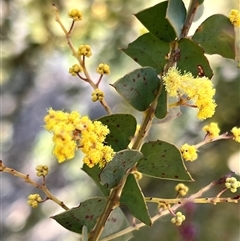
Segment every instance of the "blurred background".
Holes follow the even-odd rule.
[[[82,115],[89,115],[93,120],[107,114],[100,104],[91,102],[91,87],[68,74],[68,69],[76,62],[69,49],[62,31],[55,20],[51,1],[6,0],[1,2],[2,17],[1,22],[1,43],[2,49],[1,80],[1,158],[5,165],[27,174],[36,181],[35,166],[42,164],[50,165],[50,173],[47,179],[47,187],[70,207],[78,206],[80,202],[94,195],[101,195],[91,180],[82,170],[81,153],[73,160],[59,164],[51,153],[52,149],[51,134],[43,129],[43,121],[47,108],[69,111],[76,110]],[[67,14],[70,9],[77,8],[81,10],[84,17],[82,21],[77,23],[72,35],[72,40],[76,47],[81,44],[91,44],[94,56],[87,60],[87,65],[92,77],[97,79],[96,68],[100,62],[108,63],[111,67],[111,75],[102,79],[101,88],[105,90],[106,98],[114,113],[132,113],[140,123],[141,115],[125,103],[109,85],[121,77],[139,66],[118,49],[125,47],[139,36],[140,30],[143,26],[134,18],[133,14],[160,2],[155,0],[144,1],[130,0],[71,0],[67,1],[58,0],[54,2],[59,8],[62,20],[67,29],[72,24]],[[22,240],[53,241],[78,241],[80,236],[65,229],[49,217],[64,211],[50,200],[33,210],[27,203],[27,196],[32,193],[39,193],[44,199],[44,194],[18,178],[2,172],[0,177],[1,185],[1,235],[1,240],[8,241]],[[228,131],[234,126],[240,126],[240,72],[235,62],[216,55],[208,57],[214,72],[213,81],[217,90],[215,98],[218,105],[215,116],[210,120],[198,122],[194,110],[182,109],[184,115],[168,123],[154,125],[146,139],[150,140],[160,139],[171,142],[179,146],[186,142],[193,144],[200,142],[205,134],[201,130],[203,126],[211,121],[218,122],[222,133]],[[171,216],[167,216],[155,223],[151,229],[145,227],[134,233],[133,241],[182,241],[210,241],[217,240],[240,241],[240,213],[239,204],[221,204],[215,205],[205,204],[203,205],[189,205],[181,209],[188,217],[184,225],[178,228],[170,223]],[[188,184],[192,193],[233,170],[239,179],[240,171],[240,155],[239,146],[236,142],[224,140],[202,147],[197,162],[186,164],[196,182]],[[148,196],[171,198],[175,196],[173,192],[176,182],[145,178],[140,181],[144,194]],[[206,2],[203,16],[200,10],[191,31],[192,35],[199,24],[215,12],[227,15],[232,8],[239,9],[239,0],[224,1],[212,0]],[[210,197],[217,194],[222,186],[207,193]],[[150,205],[150,213],[156,212],[156,206]]]

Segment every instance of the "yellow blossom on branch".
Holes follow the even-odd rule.
[[[60,163],[73,158],[77,149],[81,149],[85,156],[83,162],[90,167],[97,165],[101,168],[105,166],[107,162],[111,161],[113,157],[114,153],[113,149],[109,146],[104,145],[105,138],[110,132],[107,126],[98,121],[92,121],[86,116],[81,117],[79,113],[75,111],[70,113],[66,113],[62,111],[56,111],[49,108],[48,115],[44,117],[45,124],[45,128],[53,133],[53,142],[54,144],[53,153],[56,157]]]
[[[230,11],[229,18],[229,19],[234,26],[236,27],[240,27],[240,14],[239,10],[233,9]]]
[[[82,20],[82,13],[77,9],[72,9],[68,14],[68,16],[74,20],[74,21],[78,21]]]
[[[235,140],[235,141],[240,143],[240,128],[234,127],[234,129],[233,127],[231,131],[233,135],[233,140]]]
[[[226,177],[225,186],[228,190],[229,188],[231,192],[234,193],[237,191],[237,188],[240,188],[240,181],[239,181],[234,177],[228,177],[227,179]]]
[[[203,127],[203,131],[207,132],[207,137],[211,139],[212,139],[219,136],[220,129],[219,128],[217,123],[211,122],[213,123],[208,124],[210,125],[206,125]]]
[[[192,101],[194,106],[198,109],[197,117],[201,120],[212,117],[215,111],[216,105],[213,99],[214,93],[215,95],[215,90],[211,81],[206,77],[198,77],[194,78],[190,72],[182,74],[178,69],[174,68],[170,68],[169,70],[163,78],[164,83],[167,91],[169,95],[182,98],[188,101]]]
[[[106,64],[105,64],[102,63],[98,65],[97,69],[97,73],[102,74],[100,75],[106,74],[110,74],[110,66]]]
[[[46,176],[48,174],[49,170],[48,166],[46,165],[38,165],[36,168],[37,173],[35,174],[39,177],[42,176]]]
[[[198,156],[197,154],[197,150],[195,146],[193,144],[192,146],[187,144],[184,144],[180,149],[180,151],[182,155],[182,156],[185,160],[186,161],[192,161],[196,160]]]
[[[179,184],[175,186],[175,190],[182,196],[185,196],[187,193],[189,189],[185,184],[181,183],[179,183]]]
[[[184,216],[181,212],[177,212],[175,218],[174,216],[171,220],[171,222],[177,226],[180,226],[185,219],[186,219],[185,214]]]

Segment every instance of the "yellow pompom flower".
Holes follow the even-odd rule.
[[[185,184],[181,183],[180,183],[175,186],[175,190],[182,196],[185,196],[187,193],[189,189]]]
[[[34,208],[38,207],[38,203],[41,202],[42,202],[42,200],[39,194],[32,194],[28,196],[28,205],[29,205]]]
[[[83,70],[81,66],[77,64],[74,64],[73,66],[69,68],[69,73],[73,76],[75,76],[79,73],[83,71],[81,70]]]
[[[61,111],[55,111],[49,108],[48,115],[44,117],[45,124],[45,128],[54,134],[52,139],[54,144],[53,153],[56,157],[59,163],[63,162],[70,159],[74,158],[76,150],[80,148],[85,155],[83,162],[90,167],[97,165],[101,168],[105,166],[107,162],[111,161],[113,157],[114,153],[113,149],[110,146],[104,145],[105,140],[106,136],[110,132],[107,126],[103,125],[100,121],[92,121],[86,116],[81,117],[79,113],[73,110],[71,113],[65,113]]]
[[[95,89],[92,93],[91,96],[92,94],[92,98],[91,98],[93,102],[95,102],[99,100],[100,101],[102,101],[104,97],[104,92],[103,91],[99,89]]]
[[[78,21],[82,20],[82,13],[77,9],[71,9],[73,10],[69,11],[68,16],[74,20],[74,21]]]
[[[238,10],[234,9],[233,8],[230,12],[229,17],[229,19],[234,26],[236,27],[240,27],[240,12]]]
[[[37,172],[36,174],[38,177],[42,176],[46,176],[47,175],[49,171],[49,167],[46,165],[39,165],[35,168]]]
[[[170,68],[166,74],[163,78],[164,83],[166,91],[168,92],[169,96],[175,97],[179,97],[185,99],[187,95],[187,101],[191,100],[198,110],[198,114],[197,115],[200,120],[204,120],[204,119],[212,117],[215,111],[216,105],[213,99],[212,99],[215,93],[215,89],[214,89],[211,81],[206,77],[198,77],[194,78],[191,73],[187,72],[182,75],[178,69],[174,68]]]
[[[106,75],[110,74],[110,66],[106,64],[102,63],[98,65],[97,69],[97,73],[102,74],[100,75],[106,74]]]
[[[202,130],[206,132],[207,132],[207,137],[211,139],[218,137],[219,135],[220,130],[217,123],[211,122],[213,123],[208,124],[210,125],[205,125]]]
[[[187,144],[184,144],[180,149],[180,151],[182,155],[182,156],[185,160],[186,161],[192,161],[196,160],[198,156],[197,154],[197,150],[195,146],[193,144],[192,146]]]
[[[92,54],[90,45],[80,45],[77,52],[79,56],[84,55],[82,56],[90,57]]]
[[[233,140],[235,140],[235,141],[240,143],[240,128],[234,127],[234,129],[233,127],[231,131],[233,135]]]

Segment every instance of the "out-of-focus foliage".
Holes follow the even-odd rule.
[[[61,29],[54,20],[54,13],[50,2],[45,0],[40,1],[20,0],[9,0],[2,3],[2,67],[1,91],[2,107],[1,111],[2,139],[2,158],[6,165],[31,175],[36,181],[34,169],[37,164],[48,164],[51,172],[47,182],[52,192],[70,206],[76,206],[94,191],[101,195],[87,176],[80,169],[82,165],[80,155],[70,162],[59,165],[51,154],[51,137],[42,127],[47,108],[71,110],[76,109],[82,114],[88,114],[93,118],[98,118],[105,114],[103,108],[97,103],[91,103],[91,89],[85,83],[81,83],[78,79],[68,75],[68,69],[74,62]],[[66,14],[72,8],[80,8],[84,15],[84,20],[76,26],[73,32],[73,41],[76,46],[87,43],[92,46],[94,55],[89,61],[89,67],[94,77],[96,65],[100,62],[107,62],[111,67],[112,73],[103,85],[106,92],[106,98],[113,109],[130,113],[134,111],[131,107],[119,103],[119,99],[107,82],[112,83],[125,74],[133,70],[137,65],[117,49],[124,47],[135,39],[141,26],[131,15],[160,1],[149,1],[145,3],[135,0],[100,0],[62,1],[58,0],[54,3],[59,7],[63,22],[67,25],[71,23]],[[40,241],[63,240],[80,240],[76,234],[70,233],[48,217],[62,211],[54,203],[46,202],[37,209],[30,209],[27,204],[27,197],[34,189],[11,175],[2,175],[2,204],[3,212],[2,220],[3,240],[9,241],[16,240],[36,240]],[[239,237],[239,206],[223,204],[212,206],[206,205],[186,206],[187,219],[186,224],[179,229],[170,225],[168,216],[155,223],[152,229],[146,228],[141,229],[132,240],[145,240],[150,236],[157,241],[160,237],[164,240],[180,240],[179,231],[183,236],[196,234],[196,241],[228,240],[237,241]],[[216,86],[216,100],[218,107],[212,121],[218,122],[222,132],[230,130],[234,126],[240,126],[240,71],[236,69],[236,62],[229,60],[223,60],[219,57],[213,56],[210,61],[214,68],[214,82]],[[210,145],[199,153],[199,160],[193,164],[187,166],[196,182],[189,185],[190,190],[196,191],[203,186],[225,174],[227,170],[235,170],[240,176],[239,165],[240,153],[229,163],[230,155],[239,151],[238,143],[221,141]],[[160,138],[180,145],[190,138],[197,141],[201,138],[201,129],[204,124],[196,121],[189,111],[177,119],[160,125],[156,124],[149,133],[150,139]],[[169,197],[176,183],[159,180],[151,181],[145,177],[142,181],[144,195],[149,196],[161,196]],[[222,6],[222,12],[227,14],[236,3],[232,1],[216,1],[226,6]],[[207,18],[203,16],[198,24]],[[208,6],[210,13],[214,9]],[[155,208],[150,205],[150,212]],[[157,193],[156,186],[160,186]],[[226,227],[226,223],[232,223]],[[179,139],[180,135],[185,138]]]

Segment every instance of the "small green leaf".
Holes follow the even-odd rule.
[[[156,69],[157,73],[163,72],[162,71],[166,63],[167,62],[165,58],[167,55],[169,51],[169,44],[164,42],[160,40],[150,33],[146,33],[138,38],[134,42],[130,43],[126,49],[122,49],[122,51],[143,67],[148,66],[152,67],[152,68]]]
[[[132,115],[128,114],[113,114],[115,115],[104,116],[97,120],[101,121],[101,122],[109,127],[110,132],[111,133],[106,136],[105,142],[113,148],[115,152],[122,150],[127,148],[131,140],[135,133],[137,124],[136,120]]]
[[[130,168],[134,166],[134,164],[142,158],[142,154],[138,151],[134,150],[123,150],[117,153],[116,153],[112,161],[110,161],[102,171],[100,177],[101,183],[110,189],[116,186],[120,181],[126,173],[126,171]]]
[[[142,111],[146,110],[155,97],[160,84],[160,81],[157,75],[157,74],[156,70],[150,67],[145,67],[143,68],[134,70],[134,71],[126,75],[114,83],[113,86],[122,97],[131,105],[136,109],[140,111]]]
[[[199,73],[198,66],[199,66],[203,69],[204,73],[204,76],[208,77],[210,80],[214,72],[211,70],[208,60],[205,56],[202,49],[199,45],[192,41],[193,40],[183,38],[179,41],[180,57],[177,64],[178,68],[182,70],[183,71],[191,72],[195,77],[198,76],[198,71]]]
[[[223,57],[233,59],[235,58],[235,36],[234,27],[226,16],[219,14],[215,14],[206,19],[198,28],[192,38],[195,42],[199,43],[207,54],[218,54],[222,56]]]
[[[85,225],[89,231],[92,230],[95,225],[97,221],[97,220],[104,210],[104,208],[106,204],[106,199],[104,198],[99,197],[97,198],[92,198],[85,201],[81,203],[80,204],[79,206],[51,217],[64,227],[69,230],[78,233],[82,233],[82,229]]]
[[[105,186],[100,183],[100,173],[102,170],[97,166],[93,166],[95,167],[89,168],[85,163],[82,168],[82,170],[88,174],[93,180],[95,183],[100,189],[104,196],[108,196],[110,192],[110,190],[105,187]]]
[[[169,22],[166,18],[166,12],[168,4],[168,1],[164,1],[152,7],[146,9],[140,12],[135,15],[140,22],[154,35],[159,39],[165,42],[171,43],[176,37],[176,35],[173,28]]]
[[[144,144],[141,150],[144,156],[138,163],[137,167],[138,171],[146,175],[151,176],[156,178],[173,180],[178,181],[191,181],[193,180],[191,176],[187,170],[182,159],[180,152],[178,148],[172,144],[163,141],[157,140],[159,141],[152,141]]]
[[[183,0],[169,0],[168,6],[167,9],[166,17],[171,24],[175,31],[177,38],[179,38],[181,34],[181,31],[183,27],[185,21],[186,15],[186,9],[184,3],[181,1]]]
[[[156,106],[155,114],[156,118],[161,119],[165,118],[167,114],[168,110],[167,93],[165,89],[165,86],[162,86],[162,90],[161,94],[158,99],[157,108]]]
[[[129,174],[126,182],[120,199],[120,203],[126,205],[129,209],[132,215],[147,225],[150,226],[152,225],[151,219],[148,210],[144,197],[144,196],[139,185],[135,179],[134,175],[133,174]]]

